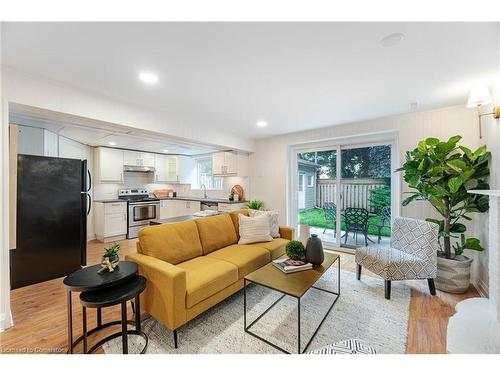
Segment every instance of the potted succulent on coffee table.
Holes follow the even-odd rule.
[[[458,145],[461,137],[457,135],[444,142],[434,138],[428,138],[419,142],[417,148],[406,153],[406,161],[398,171],[404,171],[404,179],[411,188],[417,190],[402,202],[403,207],[415,200],[428,200],[440,215],[440,219],[427,218],[426,220],[439,225],[440,244],[441,250],[438,254],[438,272],[436,280],[436,287],[441,290],[456,293],[461,293],[468,290],[470,282],[470,267],[472,260],[463,254],[464,250],[483,251],[480,240],[476,238],[466,237],[465,233],[467,229],[463,221],[471,221],[470,213],[482,213],[488,210],[488,196],[471,194],[467,190],[476,189],[490,189],[487,180],[489,173],[489,163],[492,155],[486,151],[486,146],[482,146],[473,151],[466,147]]]

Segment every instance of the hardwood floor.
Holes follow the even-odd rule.
[[[62,278],[49,281],[11,291],[11,300],[12,312],[15,324],[12,328],[0,334],[0,353],[65,353],[67,349],[67,333],[66,292],[62,284]],[[454,314],[454,305],[464,299],[479,295],[472,285],[468,293],[459,295],[450,294],[438,291],[435,297],[431,296],[428,291],[427,282],[423,281],[406,282],[411,288],[410,311],[409,315],[407,353],[446,353],[446,328],[449,317]],[[82,315],[77,293],[73,293],[74,338],[82,334]],[[103,244],[96,241],[91,241],[88,246],[88,264],[98,263],[102,254]],[[135,252],[136,240],[119,240],[121,247],[120,255],[123,259],[127,253]],[[103,321],[120,319],[120,311],[119,306],[103,309]],[[354,255],[341,253],[342,261],[342,269],[355,272]],[[119,331],[119,327],[111,327],[89,339],[90,346],[101,338],[113,332]],[[91,308],[88,313],[88,327],[94,327],[96,318]],[[375,276],[364,269],[363,275]],[[129,319],[132,319],[132,313],[129,307]],[[78,346],[75,351],[80,352],[82,346]]]

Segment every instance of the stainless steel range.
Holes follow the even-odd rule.
[[[128,229],[127,238],[134,238],[138,237],[139,229],[149,225],[151,219],[159,219],[160,211],[160,201],[156,198],[150,198],[148,190],[141,188],[137,188],[133,189],[120,189],[118,195],[119,199],[126,200],[128,205]]]

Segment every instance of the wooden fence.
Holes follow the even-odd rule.
[[[386,186],[386,185],[383,179],[342,179],[341,187],[342,201],[342,209],[350,207],[364,208],[373,211],[370,204],[370,200],[371,190],[378,187]],[[325,202],[335,202],[336,187],[336,180],[326,179],[316,179],[316,206],[322,208]]]

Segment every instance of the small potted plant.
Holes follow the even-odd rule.
[[[259,210],[263,208],[264,206],[264,202],[259,200],[250,200],[250,201],[246,203],[246,207],[250,209]]]
[[[305,250],[304,246],[301,241],[296,240],[292,240],[287,243],[286,248],[286,254],[290,260],[300,260],[304,259],[305,255]]]
[[[120,249],[120,244],[115,242],[113,245],[107,248],[104,248],[104,253],[102,257],[101,266],[101,270],[100,268],[99,273],[103,272],[104,270],[108,270],[109,272],[113,272],[119,262],[119,257],[118,253]]]

